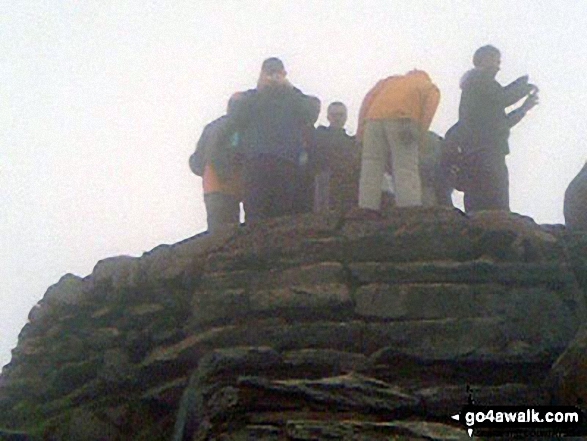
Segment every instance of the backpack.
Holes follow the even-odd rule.
[[[195,152],[190,155],[189,160],[189,166],[191,171],[197,176],[202,177],[203,175],[206,161],[205,160],[205,155],[201,148],[199,151],[197,148]]]
[[[206,125],[196,145],[196,149],[189,158],[189,167],[194,174],[201,177],[203,176],[206,163],[210,160],[212,155],[216,149],[216,145],[224,141],[225,136],[226,117],[221,117]]]
[[[465,191],[466,187],[466,171],[465,156],[458,132],[458,124],[454,124],[447,132],[444,140],[441,145],[440,170],[446,183],[458,191]]]

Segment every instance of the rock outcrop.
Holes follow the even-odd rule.
[[[564,205],[564,213],[566,226],[572,230],[576,230],[587,231],[587,162],[577,175],[571,182],[565,192]]]
[[[328,215],[288,217],[212,235],[201,235],[171,246],[160,246],[140,257],[116,257],[99,262],[90,276],[82,278],[66,274],[33,309],[0,379],[0,428],[29,434],[32,439],[71,440],[189,440],[448,439],[469,439],[462,426],[449,418],[472,398],[480,405],[545,405],[563,396],[562,385],[573,384],[563,359],[556,376],[549,369],[567,348],[586,318],[587,238],[577,234],[571,239],[563,227],[537,226],[529,217],[489,212],[467,217],[455,209],[398,209],[387,220],[369,221]]]

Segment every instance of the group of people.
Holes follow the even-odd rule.
[[[236,93],[230,98],[226,114],[206,126],[190,159],[190,167],[195,174],[202,177],[208,224],[210,232],[223,225],[239,223],[240,203],[243,203],[247,223],[284,215],[333,210],[344,211],[356,205],[360,159],[360,155],[354,138],[346,133],[347,108],[342,102],[333,102],[328,107],[329,126],[314,127],[320,112],[321,103],[318,98],[304,94],[290,83],[282,61],[276,58],[269,58],[263,62],[256,89]]]
[[[356,137],[346,134],[347,107],[341,102],[332,102],[327,109],[328,126],[315,127],[322,104],[318,98],[304,94],[290,83],[283,62],[276,57],[263,61],[256,88],[235,94],[230,98],[226,114],[206,126],[190,159],[191,170],[202,178],[209,231],[239,222],[240,206],[242,201],[247,223],[279,216],[331,210],[345,212],[355,208],[366,217],[378,217],[386,200],[400,207],[431,205],[452,205],[450,194],[454,188],[464,191],[466,212],[492,209],[509,210],[508,173],[504,157],[509,153],[508,142],[509,130],[538,102],[537,89],[525,75],[504,88],[495,80],[500,64],[500,51],[491,45],[476,50],[473,59],[474,68],[462,76],[459,120],[447,133],[444,139],[428,131],[440,100],[440,92],[425,71],[416,70],[382,79],[367,93],[360,110]],[[525,98],[523,104],[509,114],[505,109]]]

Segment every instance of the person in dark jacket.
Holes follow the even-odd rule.
[[[484,210],[509,210],[509,179],[505,158],[509,151],[508,140],[511,128],[519,122],[538,102],[537,87],[529,83],[527,75],[519,78],[504,88],[495,79],[500,68],[501,56],[499,50],[491,45],[480,47],[475,53],[473,59],[474,68],[464,75],[460,84],[462,91],[459,109],[459,121],[446,135],[447,142],[459,144],[463,157],[461,175],[464,192],[465,212]],[[526,97],[522,105],[511,113],[506,113],[505,109]]]
[[[300,193],[306,191],[303,164],[307,157],[305,146],[307,142],[308,127],[314,124],[318,116],[316,109],[316,98],[304,94],[290,83],[282,61],[277,58],[269,58],[263,62],[257,88],[244,92],[236,104],[231,119],[242,135],[240,147],[243,159],[244,208],[247,222],[302,212]]]
[[[318,170],[316,178],[315,205],[315,212],[323,212],[329,210],[333,210],[341,213],[346,212],[358,205],[358,193],[360,169],[361,165],[360,152],[354,137],[347,134],[344,128],[347,120],[347,109],[344,103],[337,101],[330,103],[327,112],[328,126],[319,126],[316,131],[316,159]]]

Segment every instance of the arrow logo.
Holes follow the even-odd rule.
[[[456,414],[452,416],[451,417],[451,418],[457,421],[460,421],[460,414]],[[472,437],[473,431],[472,427],[471,429],[470,427],[467,431],[469,435],[469,437]]]

